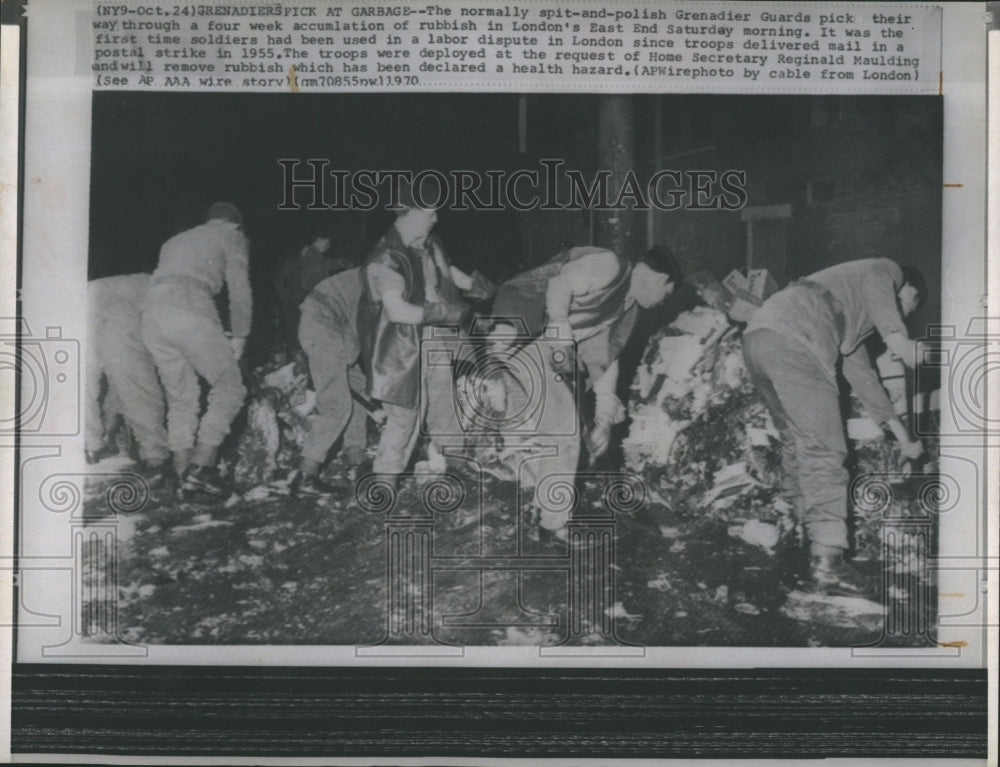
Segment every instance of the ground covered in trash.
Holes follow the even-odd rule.
[[[440,571],[433,576],[433,635],[410,634],[410,641],[470,644],[555,644],[571,640],[586,643],[625,642],[652,645],[791,646],[846,646],[878,642],[882,637],[881,573],[877,560],[871,572],[871,599],[813,598],[798,580],[803,556],[790,538],[779,538],[771,524],[704,514],[702,509],[678,510],[652,500],[636,513],[616,515],[614,561],[615,590],[603,609],[613,621],[612,632],[593,630],[571,638],[567,623],[567,571],[524,570],[521,574],[493,569]],[[118,623],[122,640],[161,644],[368,644],[387,640],[387,523],[384,515],[361,509],[351,491],[329,500],[260,497],[180,501],[155,491],[146,509],[119,518]],[[512,555],[522,554],[567,559],[572,552],[555,537],[532,541],[524,517],[519,531],[516,487],[487,477],[482,496],[449,513],[435,515],[433,538],[436,555]],[[417,487],[410,481],[399,502],[419,504]],[[597,487],[583,493],[583,503],[599,504]]]
[[[529,497],[500,472],[481,471],[473,461],[452,462],[445,477],[408,477],[390,509],[356,491],[337,458],[324,475],[342,491],[324,500],[289,496],[284,480],[311,405],[301,371],[286,365],[263,377],[270,385],[255,393],[229,467],[238,482],[230,499],[178,498],[166,487],[154,486],[139,510],[118,514],[117,621],[119,639],[156,644],[297,644],[450,643],[472,645],[638,644],[656,646],[920,646],[932,641],[934,614],[927,560],[935,546],[920,477],[907,477],[897,447],[889,441],[857,439],[851,442],[853,560],[867,583],[864,597],[818,596],[804,579],[808,557],[794,513],[779,499],[780,451],[771,419],[745,379],[739,334],[719,313],[704,309],[686,313],[650,340],[629,398],[621,450],[580,481],[574,518],[597,544],[580,548],[539,530],[524,508]],[[627,473],[639,482],[630,498],[612,502],[600,476]],[[88,489],[87,513],[105,521],[110,514],[103,489],[96,481]],[[427,578],[405,569],[419,559]]]

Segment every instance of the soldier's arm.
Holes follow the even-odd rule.
[[[619,362],[616,358],[609,364],[604,373],[593,385],[593,390],[595,394],[595,421],[601,421],[606,420],[611,423],[616,423],[623,417],[622,404],[616,394],[619,372]]]
[[[883,337],[883,339],[887,346],[893,353],[897,357],[908,367],[912,369],[916,366],[916,353],[913,342],[905,332],[896,332]]]
[[[873,323],[889,349],[911,369],[915,366],[915,351],[913,342],[909,338],[907,329],[897,307],[897,301],[892,264],[885,263],[876,266],[869,278],[862,284],[862,295]]]
[[[852,353],[844,356],[842,370],[844,376],[854,393],[861,401],[869,415],[879,424],[888,424],[897,417],[892,404],[873,367],[866,347],[862,344]]]
[[[896,413],[886,392],[872,366],[866,347],[862,344],[854,352],[844,357],[842,371],[852,390],[861,400],[868,414],[878,423],[888,428],[899,442],[905,457],[916,459],[924,451],[921,442],[910,438],[909,432]]]
[[[443,248],[436,237],[432,237],[429,244],[433,251],[433,256],[438,268],[448,276],[458,289],[463,290],[469,290],[472,286],[472,278],[457,267],[449,263]]]
[[[459,290],[470,290],[473,286],[473,281],[471,276],[465,273],[457,267],[451,264],[450,269],[451,280]]]
[[[407,324],[418,325],[423,323],[424,315],[423,307],[406,301],[404,297],[405,283],[403,276],[384,264],[374,263],[367,266],[368,277],[373,294],[379,298],[390,321],[399,324]]]

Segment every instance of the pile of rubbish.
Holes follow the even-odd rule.
[[[780,485],[780,437],[764,404],[754,393],[744,364],[740,331],[720,310],[701,306],[678,316],[671,325],[652,336],[640,365],[629,400],[630,430],[622,444],[627,468],[642,475],[648,485],[669,508],[698,509],[705,517],[715,517],[741,529],[733,533],[769,548],[794,524],[789,509],[776,502]]]
[[[680,314],[675,321],[650,338],[627,402],[631,428],[622,444],[627,468],[641,475],[652,492],[669,508],[687,510],[704,519],[716,519],[729,525],[732,534],[768,549],[796,526],[790,507],[779,497],[782,477],[780,436],[768,411],[751,384],[743,360],[741,326],[731,323],[724,310],[703,306]],[[852,397],[846,415],[850,454],[848,467],[853,476],[905,476],[910,469],[895,442],[864,413],[859,401]],[[854,504],[854,536],[857,555],[878,559],[884,510],[876,512],[863,504]],[[906,413],[906,387],[898,385],[899,370],[887,359],[879,359],[878,366],[898,412]]]
[[[708,280],[707,298],[715,291],[723,300],[716,306],[701,306],[684,312],[649,339],[628,398],[629,431],[622,444],[626,469],[642,476],[650,497],[668,508],[693,512],[701,518],[726,523],[732,534],[769,550],[796,525],[791,509],[779,498],[782,475],[780,437],[768,411],[749,381],[743,357],[741,325],[732,320],[733,297],[757,297],[759,279],[747,289],[732,285],[731,275],[724,286]],[[259,383],[253,388],[238,436],[224,457],[239,489],[279,484],[297,463],[315,401],[304,359],[277,358],[252,372],[248,379]],[[898,448],[851,398],[846,420],[852,477],[871,475],[903,476],[909,469]],[[856,552],[877,559],[883,513],[868,512],[864,505],[855,504],[853,526]],[[502,449],[497,440],[469,439],[467,447],[489,474],[510,481],[514,476],[501,465]],[[899,413],[906,413],[906,390],[900,365],[885,357],[876,363]],[[764,295],[773,291],[773,281],[766,278]],[[340,471],[335,458],[327,472]]]
[[[306,363],[298,359],[284,364],[273,363],[254,370],[249,379],[261,383],[252,390],[245,413],[246,422],[240,433],[235,448],[228,456],[234,479],[238,487],[253,487],[265,484],[285,475],[297,464],[308,428],[308,418],[315,406],[315,392],[311,389]]]

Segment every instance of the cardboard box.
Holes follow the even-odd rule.
[[[738,289],[746,291],[749,289],[749,284],[746,278],[738,269],[733,269],[721,283],[734,295]]]
[[[725,311],[731,295],[727,290],[715,277],[709,270],[702,270],[690,276],[689,280],[695,287],[699,296],[703,301],[714,309],[721,311]]]
[[[747,290],[754,296],[761,301],[763,301],[778,290],[778,284],[767,269],[749,269],[747,277],[748,286]]]

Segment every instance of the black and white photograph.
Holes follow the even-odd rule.
[[[942,480],[935,473],[939,370],[914,358],[920,329],[940,322],[942,109],[937,97],[424,94],[288,96],[98,93],[94,97],[88,291],[91,342],[86,381],[86,451],[99,477],[125,471],[137,486],[116,515],[118,596],[113,626],[96,560],[80,626],[97,641],[145,644],[660,646],[923,647],[936,643],[932,569]],[[89,482],[88,509],[105,525],[107,482]]]
[[[997,754],[987,687],[996,682],[996,347],[995,224],[987,185],[998,154],[989,139],[986,62],[997,41],[980,4],[851,4],[408,0],[182,3],[147,0],[36,0],[3,6],[0,82],[0,485],[0,702],[12,725],[0,734],[2,759],[298,761],[375,764],[790,759],[987,762]]]

